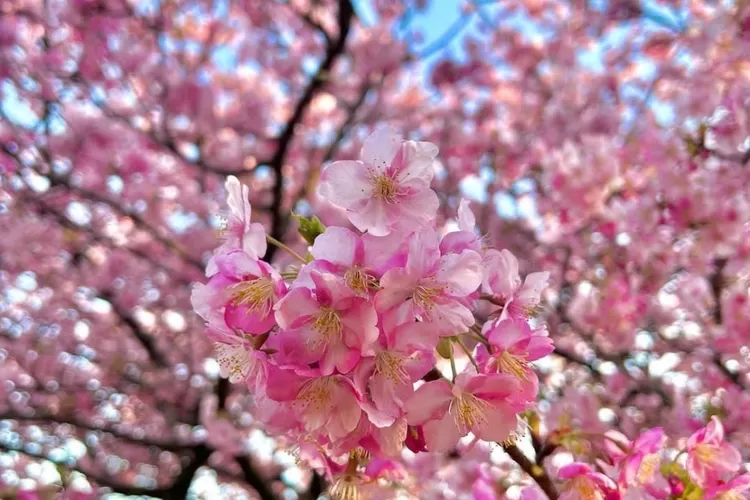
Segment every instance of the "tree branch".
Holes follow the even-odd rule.
[[[551,500],[558,500],[558,493],[552,481],[546,473],[541,465],[535,463],[530,460],[514,445],[502,444],[503,448],[508,455],[533,479]]]
[[[286,126],[279,137],[277,151],[267,165],[276,173],[272,191],[273,197],[271,208],[272,219],[270,235],[278,240],[282,241],[288,217],[282,213],[283,197],[283,179],[282,172],[285,159],[293,138],[297,126],[301,122],[305,112],[317,91],[321,88],[336,60],[344,51],[354,14],[354,10],[349,0],[339,0],[338,18],[339,30],[339,36],[335,41],[327,45],[325,58],[306,88]],[[275,246],[270,246],[266,254],[266,261],[271,261],[277,249]]]
[[[277,498],[267,483],[266,479],[261,476],[255,469],[248,456],[239,456],[235,458],[242,471],[245,480],[257,493],[261,500],[276,500]]]

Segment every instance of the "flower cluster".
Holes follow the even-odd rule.
[[[327,472],[340,475],[333,491],[352,491],[371,471],[363,469],[368,458],[385,459],[398,457],[405,444],[413,451],[451,451],[469,432],[482,441],[501,442],[512,439],[518,426],[518,414],[534,405],[539,385],[531,363],[554,350],[544,326],[530,325],[549,275],[535,272],[522,281],[515,257],[508,250],[485,249],[467,200],[458,207],[458,230],[447,232],[437,224],[438,197],[430,187],[435,170],[437,149],[432,143],[404,141],[390,129],[380,128],[364,142],[360,161],[338,161],[328,166],[322,174],[320,194],[343,211],[356,230],[308,222],[304,235],[311,244],[305,258],[266,234],[262,225],[252,222],[247,190],[234,176],[227,179],[229,213],[225,226],[225,241],[214,253],[207,267],[208,283],[196,285],[192,294],[195,311],[207,322],[206,333],[214,341],[221,374],[234,382],[244,382],[255,399],[257,417],[274,433],[285,436],[309,454],[322,454]],[[263,260],[268,242],[289,251],[301,264],[280,270]]]
[[[602,457],[598,462],[598,471],[588,463],[576,462],[563,466],[558,472],[558,478],[562,480],[562,494],[559,498],[568,500],[593,498],[610,500],[629,499],[672,499],[743,500],[750,491],[750,474],[741,474],[742,460],[740,452],[724,440],[724,429],[718,418],[714,416],[705,427],[697,431],[687,439],[686,444],[680,452],[667,446],[668,437],[660,426],[643,432],[632,442],[619,432],[609,431],[601,436],[604,443]]]

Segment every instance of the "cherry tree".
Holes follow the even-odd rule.
[[[750,8],[745,2],[611,0],[603,2],[462,0],[448,29],[428,41],[419,19],[449,2],[316,0],[260,1],[9,0],[0,3],[0,437],[0,496],[14,498],[96,498],[107,493],[172,498],[354,498],[661,498],[737,500],[748,496],[750,365]]]

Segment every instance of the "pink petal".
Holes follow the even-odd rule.
[[[406,404],[404,409],[407,415],[407,420],[410,425],[419,425],[429,420],[440,417],[447,412],[449,404],[453,397],[450,385],[446,380],[438,380],[437,381],[427,382],[418,388]]]
[[[477,375],[469,378],[465,385],[464,390],[471,393],[480,398],[489,402],[505,399],[517,392],[519,388],[517,380],[513,376],[502,374],[493,374],[489,375]]]
[[[722,442],[719,446],[718,453],[713,458],[711,465],[723,472],[736,472],[740,467],[742,463],[742,456],[736,448],[728,443]]]
[[[576,462],[565,465],[558,470],[558,477],[562,479],[569,479],[592,472],[592,468],[587,464],[579,462]]]
[[[375,299],[375,306],[378,312],[385,312],[399,305],[408,299],[412,294],[415,286],[419,277],[409,272],[405,269],[396,268],[389,271],[381,278],[380,283],[381,288],[377,293]]]
[[[327,228],[325,232],[317,237],[310,251],[313,256],[317,259],[323,259],[338,265],[345,267],[350,267],[358,260],[357,255],[362,252],[362,244],[356,234],[346,228],[334,226]]]
[[[378,198],[369,198],[366,202],[355,211],[348,212],[347,215],[351,223],[358,229],[363,232],[367,232],[375,236],[386,236],[391,232],[392,220],[391,208],[389,204],[383,200]]]
[[[377,326],[377,314],[374,308],[367,300],[359,298],[353,298],[350,308],[340,314],[341,321],[344,328],[344,340],[348,346],[362,350],[366,349],[377,341],[379,333]]]
[[[706,431],[704,437],[704,441],[710,443],[718,443],[723,441],[724,435],[724,431],[723,426],[720,420],[716,416],[712,416],[706,427]]]
[[[625,485],[636,485],[636,477],[642,461],[644,457],[641,453],[629,456],[625,459],[621,472],[621,480]]]
[[[306,288],[294,288],[274,306],[275,314],[275,319],[281,329],[294,328],[308,320],[319,313],[320,307],[316,300],[313,298],[312,291]]]
[[[372,186],[368,178],[366,165],[358,161],[337,161],[327,166],[322,173],[319,188],[319,194],[333,204],[345,208],[351,208],[367,201],[372,197]]]
[[[437,235],[434,231],[424,230],[416,232],[409,237],[409,251],[407,259],[406,268],[413,275],[422,277],[433,271],[440,260],[439,241]]]
[[[266,232],[264,226],[259,223],[254,223],[249,225],[243,236],[242,243],[242,249],[252,257],[256,258],[260,258],[264,256],[267,249]]]
[[[214,309],[210,304],[210,300],[214,293],[205,285],[201,283],[194,283],[191,292],[191,304],[194,311],[206,321],[211,317]]]
[[[344,437],[355,429],[359,423],[361,417],[362,411],[352,390],[342,384],[339,388],[335,390],[334,397],[332,404],[333,409],[329,414],[331,418],[329,422],[329,434],[333,440],[339,439]]]
[[[396,231],[392,231],[388,235],[380,237],[369,234],[364,234],[361,239],[364,246],[364,263],[366,267],[370,269],[379,277],[388,269],[395,267],[404,267],[396,262],[405,252],[403,251],[404,243],[407,240],[406,235]]]
[[[320,367],[322,375],[330,375],[334,373],[334,368],[343,374],[349,373],[354,368],[361,357],[360,351],[352,349],[341,343],[337,343],[328,347],[325,354],[322,359]]]
[[[452,450],[457,444],[460,438],[462,437],[451,414],[447,412],[440,420],[431,420],[423,425],[424,436],[428,449],[433,452],[447,452]]]
[[[486,334],[491,344],[504,350],[510,350],[516,343],[533,335],[531,329],[526,321],[518,319],[507,319],[496,323]]]
[[[429,312],[429,322],[437,334],[442,336],[453,335],[466,332],[475,322],[474,316],[471,310],[456,300],[446,300],[433,307]]]
[[[271,274],[272,268],[265,263],[254,258],[242,251],[235,251],[225,254],[216,256],[216,263],[220,272],[224,275],[238,279],[246,279],[253,277],[267,276]]]
[[[534,487],[525,487],[521,492],[520,500],[548,500],[548,497],[536,488]]]
[[[707,472],[706,468],[702,462],[698,460],[695,456],[689,454],[686,465],[687,471],[689,476],[692,481],[701,486],[705,485]]]
[[[512,253],[507,250],[499,251],[493,249],[486,251],[484,262],[484,267],[483,288],[485,292],[505,297],[510,297],[515,291],[521,283],[518,271],[518,261]]]
[[[364,140],[360,156],[363,161],[374,168],[383,173],[391,164],[403,143],[402,137],[392,128],[385,126],[380,126],[373,133]]]
[[[431,189],[424,189],[410,195],[399,198],[398,203],[394,205],[395,209],[394,222],[398,221],[424,227],[430,226],[436,218],[436,214],[440,204],[437,194]]]
[[[662,448],[667,441],[667,437],[664,432],[663,428],[659,427],[655,427],[641,434],[635,441],[633,445],[637,451],[643,451],[647,453],[654,453]]]
[[[541,294],[546,287],[547,289],[549,278],[549,272],[538,272],[527,275],[523,285],[516,295],[516,300],[520,301],[523,305],[530,304],[534,304],[538,303]]]
[[[484,411],[484,416],[486,420],[482,421],[471,430],[478,438],[488,442],[501,442],[508,438],[518,425],[516,414],[508,404],[495,403],[493,407]]]
[[[441,254],[445,255],[453,253],[455,254],[459,254],[466,250],[472,250],[477,252],[481,252],[481,240],[479,236],[473,232],[461,231],[455,231],[447,234],[443,237],[440,243],[440,250]]]
[[[386,456],[395,457],[399,456],[406,438],[407,428],[406,420],[403,417],[393,422],[389,427],[381,428],[374,432],[375,438],[381,448],[381,452]]]
[[[273,380],[273,384],[268,384],[266,395],[272,400],[280,402],[295,400],[303,383],[307,380],[292,371],[279,368],[270,364],[268,366],[268,376],[269,380]]]
[[[552,339],[538,335],[534,335],[529,339],[529,343],[526,347],[528,361],[535,361],[555,351],[555,348]]]
[[[383,412],[394,417],[399,416],[401,408],[398,403],[394,383],[388,377],[381,374],[376,374],[370,379],[369,387],[372,400],[378,409]]]
[[[476,220],[474,215],[470,207],[470,202],[467,200],[462,198],[459,204],[458,211],[457,211],[459,230],[467,232],[473,232],[475,228],[476,224]]]
[[[455,296],[465,296],[470,294],[476,290],[480,285],[482,281],[481,263],[482,261],[481,256],[472,250],[467,250],[459,254],[451,254],[443,256],[440,260],[440,265],[434,277],[440,282],[448,285],[449,289],[448,293]]]
[[[401,167],[395,177],[396,181],[403,187],[415,189],[425,189],[429,187],[434,175],[435,156],[437,155],[437,147],[430,143],[417,143],[413,141],[408,141],[403,145],[401,163]]]
[[[250,312],[246,306],[229,304],[225,308],[224,320],[229,327],[251,334],[256,335],[262,334],[267,332],[275,325],[276,321],[271,311],[267,314],[263,314],[255,312]]]
[[[225,188],[227,192],[227,204],[232,214],[236,216],[243,221],[249,221],[251,217],[251,208],[248,197],[249,191],[249,187],[241,184],[237,177],[233,176],[228,176],[225,182]]]

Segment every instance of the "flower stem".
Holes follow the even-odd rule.
[[[450,357],[449,357],[452,373],[452,382],[455,382],[457,375],[457,371],[455,363],[454,355],[452,345],[450,348]]]
[[[301,256],[299,254],[283,243],[270,235],[266,235],[266,240],[273,245],[279,248],[284,250],[294,257],[303,264],[308,262]]]
[[[457,342],[477,371],[478,373],[479,371],[479,367],[471,352],[464,344],[459,338]]]

